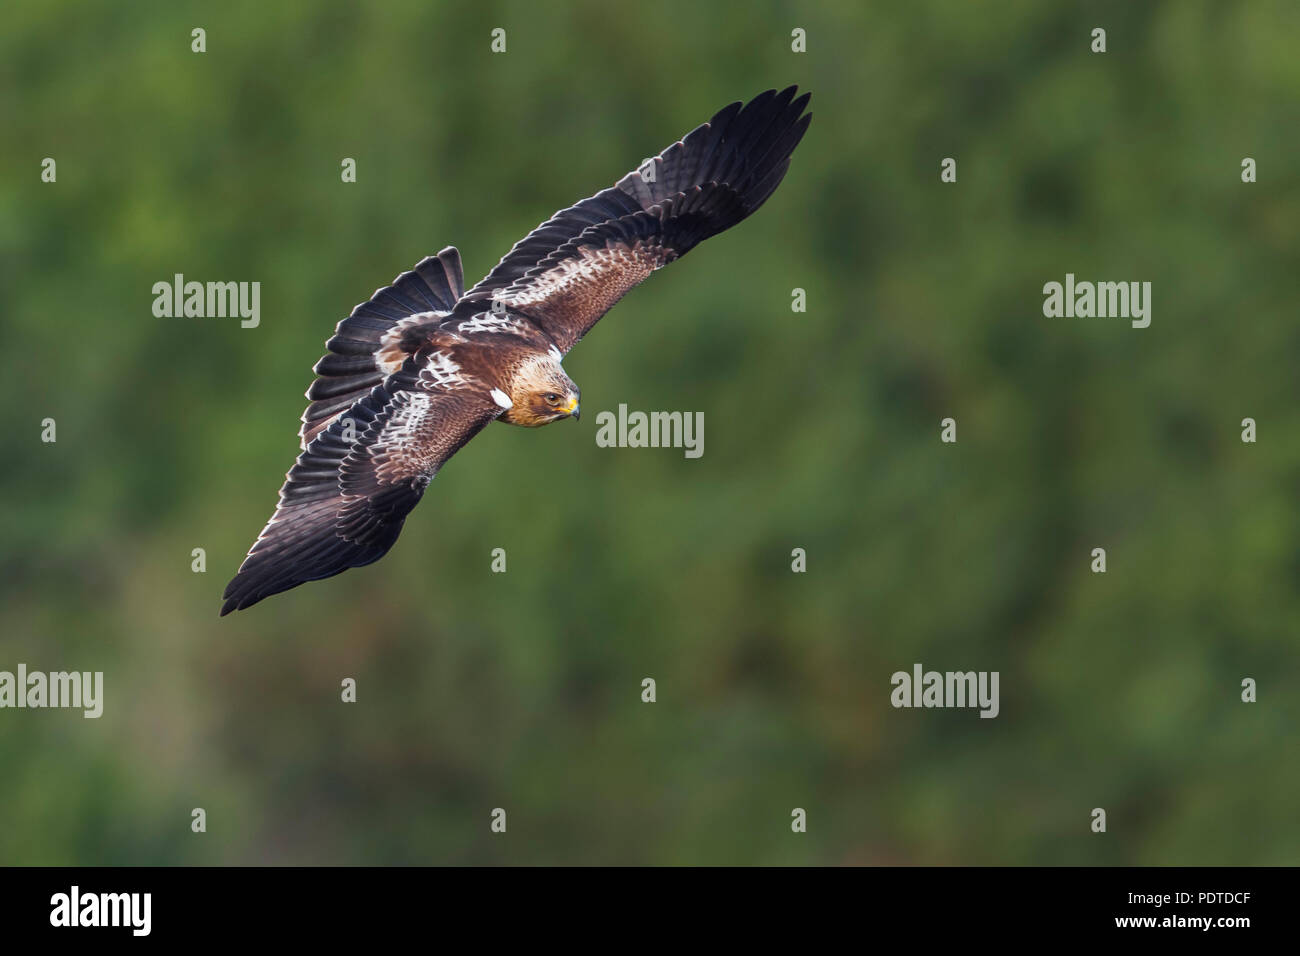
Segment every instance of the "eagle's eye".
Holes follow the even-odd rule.
[[[553,393],[545,393],[543,396],[544,401],[549,405],[554,406],[558,406],[562,396],[552,392]]]

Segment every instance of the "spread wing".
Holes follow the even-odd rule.
[[[793,151],[806,131],[812,115],[803,113],[811,94],[795,97],[795,86],[781,92],[767,91],[743,106],[736,102],[607,189],[558,213],[514,246],[494,269],[462,299],[467,308],[480,308],[483,301],[495,299],[533,319],[565,353],[626,293],[657,269],[683,255],[700,242],[740,222],[763,204],[784,177]]]
[[[406,518],[442,464],[502,411],[479,383],[461,374],[447,352],[435,352],[423,361],[412,358],[312,438],[287,476],[276,511],[224,593],[221,614],[248,607],[270,595],[376,561],[392,547]]]
[[[300,436],[303,449],[335,419],[401,367],[406,355],[400,346],[403,333],[421,323],[434,322],[451,309],[463,292],[463,273],[458,251],[449,245],[435,256],[426,257],[411,270],[396,277],[391,285],[377,290],[369,300],[356,306],[350,315],[341,321],[326,345],[327,352],[312,369],[319,375],[306,394],[312,401],[304,413]]]

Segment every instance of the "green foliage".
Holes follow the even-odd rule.
[[[1300,770],[1294,754],[1300,463],[1295,295],[1297,8],[1293,3],[991,4],[607,4],[101,4],[18,1],[0,14],[0,305],[4,318],[0,666],[105,671],[105,716],[0,710],[0,863],[1297,863]],[[321,344],[354,303],[442,245],[458,245],[471,283],[551,211],[602,188],[730,101],[794,82],[813,91],[814,121],[785,182],[762,212],[633,291],[565,362],[584,394],[584,420],[531,432],[494,425],[446,466],[386,560],[218,620],[220,591],[272,509]],[[891,709],[889,675],[919,661],[929,668],[1001,671],[1002,715]],[[597,448],[595,413],[618,406],[704,411],[706,454]],[[1043,317],[1041,286],[1065,276],[1153,282],[1153,324]],[[178,272],[202,280],[261,281],[262,323],[153,317],[151,285]],[[939,442],[940,419],[958,419],[959,443]],[[1259,704],[1239,702],[1244,676],[1259,680]],[[1088,832],[1094,806],[1108,809],[1108,834]],[[1089,573],[1091,548],[1107,548],[1108,573]],[[488,573],[492,548],[507,549],[509,572]],[[808,809],[808,833],[790,833],[791,808]],[[510,813],[506,837],[487,827],[496,806]],[[1240,182],[1242,157],[1259,161],[1259,183]],[[791,548],[807,548],[808,573],[790,573]],[[338,701],[343,677],[357,678],[358,703]],[[1096,25],[1108,29],[1108,53],[1088,51]],[[489,52],[492,28],[507,29],[508,53]],[[792,28],[808,30],[808,53],[790,53]],[[57,184],[39,182],[44,156],[58,160]],[[44,417],[58,420],[57,444],[38,441]],[[958,183],[939,182],[945,156],[958,159]],[[1256,445],[1239,441],[1245,416],[1260,423]],[[208,573],[190,572],[193,547],[207,548]],[[643,677],[657,679],[658,703],[640,703]],[[792,288],[807,289],[808,312],[790,313]],[[208,833],[189,832],[196,806],[208,810]],[[358,182],[340,182],[342,158],[357,159]],[[207,53],[190,52],[192,28],[207,30]]]

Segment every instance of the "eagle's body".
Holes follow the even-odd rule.
[[[812,115],[803,113],[810,95],[795,98],[793,86],[783,92],[767,91],[743,107],[737,102],[609,188],[558,213],[519,242],[477,286],[465,292],[459,253],[451,246],[398,277],[340,323],[316,369],[300,434],[303,450],[281,490],[279,506],[225,592],[222,614],[250,606],[266,596],[378,560],[394,544],[406,517],[443,463],[492,420],[532,427],[579,415],[579,390],[561,366],[563,356],[631,288],[705,239],[733,226],[757,209],[778,186]]]

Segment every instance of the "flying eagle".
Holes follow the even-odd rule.
[[[453,246],[423,260],[342,319],[315,369],[300,433],[302,452],[288,473],[274,514],[225,590],[222,616],[303,583],[378,561],[393,545],[407,516],[443,463],[493,420],[531,428],[580,414],[580,390],[560,364],[565,355],[622,296],[656,270],[684,255],[700,242],[733,226],[757,210],[779,185],[812,116],[804,112],[810,97],[793,88],[766,91],[743,106],[735,102],[612,186],[556,214],[517,243],[484,279],[466,293],[459,253]]]

